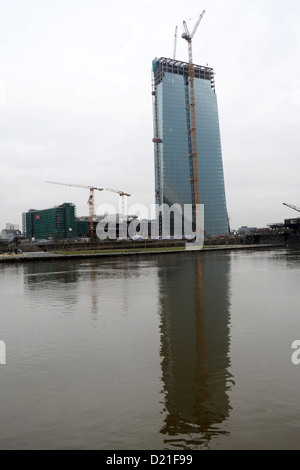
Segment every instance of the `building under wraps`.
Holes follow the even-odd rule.
[[[25,238],[30,239],[34,238],[37,239],[73,239],[77,237],[77,230],[76,207],[71,203],[66,203],[53,208],[42,210],[38,210],[32,209],[23,214],[23,234]]]

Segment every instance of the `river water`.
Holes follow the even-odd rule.
[[[1,311],[0,316],[0,338],[6,345],[6,365],[0,365],[0,449],[103,449],[107,450],[218,449],[300,449],[300,366],[293,365],[291,344],[300,338],[300,250],[278,248],[273,250],[186,253],[91,260],[40,262],[0,266]]]

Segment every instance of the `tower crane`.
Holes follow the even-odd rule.
[[[119,195],[122,199],[122,219],[124,219],[125,215],[125,196],[129,197],[132,195],[127,193],[126,193],[123,191],[118,190],[110,188],[106,188],[107,191],[113,192],[119,194]]]
[[[190,34],[187,25],[185,21],[183,21],[184,32],[181,37],[188,42],[189,70],[190,98],[191,121],[192,129],[191,127],[192,135],[192,155],[189,157],[192,158],[193,166],[193,177],[191,178],[192,190],[192,196],[195,216],[196,228],[196,233],[200,233],[199,221],[200,223],[199,208],[199,192],[198,169],[197,141],[196,130],[195,98],[194,81],[194,69],[193,65],[192,44],[192,40],[205,13],[204,9],[198,18],[193,30]]]
[[[69,184],[61,183],[46,181],[46,183],[51,184],[61,185],[65,186],[81,188],[88,189],[90,190],[90,194],[87,204],[88,202],[89,208],[89,226],[90,238],[93,238],[94,233],[93,226],[93,220],[95,215],[94,200],[94,193],[96,190],[99,191],[103,191],[103,188],[99,188],[92,186],[73,184]]]
[[[282,204],[298,212],[300,212],[300,208],[297,207],[289,204],[284,203]]]

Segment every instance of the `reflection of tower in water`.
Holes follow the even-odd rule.
[[[229,350],[230,345],[228,283],[229,259],[226,255],[209,253],[196,255],[183,255],[178,266],[176,257],[168,259],[168,264],[160,271],[161,307],[161,361],[164,401],[164,425],[160,432],[166,436],[165,443],[176,447],[187,448],[207,447],[214,435],[226,434],[223,423],[228,418],[230,410],[228,391],[231,385],[229,381],[231,376],[228,370],[230,365]]]

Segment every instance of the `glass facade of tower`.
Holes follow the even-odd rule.
[[[178,204],[182,206],[193,203],[191,177],[191,160],[188,156],[192,154],[191,140],[190,89],[188,64],[170,59],[162,58],[153,60],[153,93],[155,162],[156,204]],[[208,236],[228,235],[229,227],[226,203],[221,144],[217,101],[214,85],[214,74],[211,68],[194,65],[194,82],[197,144],[199,193],[200,204],[204,204],[204,232]]]

